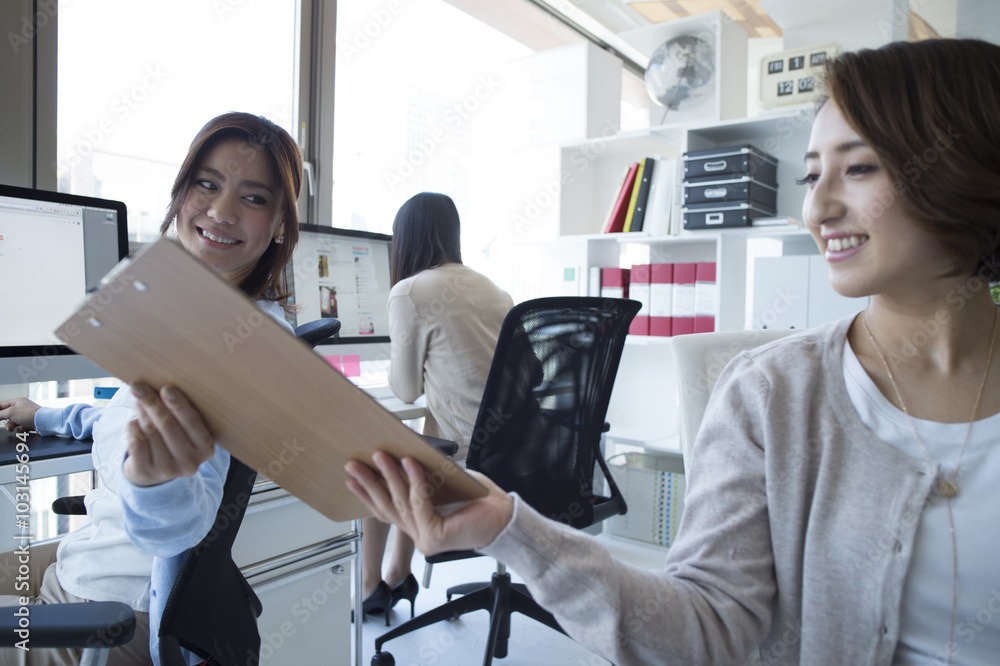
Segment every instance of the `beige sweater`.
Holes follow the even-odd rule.
[[[862,425],[848,395],[842,370],[843,345],[852,316],[738,355],[720,376],[694,447],[681,526],[663,572],[641,570],[614,560],[602,545],[583,534],[546,520],[518,499],[514,520],[485,550],[523,576],[538,601],[549,609],[572,637],[620,666],[678,664],[741,664],[759,643],[764,664],[891,664],[898,636],[901,595],[922,507],[929,498],[937,467],[907,456]]]
[[[425,394],[428,414],[425,420],[424,434],[457,441],[461,447],[455,459],[463,460],[466,456],[501,325],[505,316],[513,305],[511,298],[484,276],[463,265],[451,263],[423,271],[399,282],[391,290],[388,305],[391,345],[390,386],[397,397],[409,403]]]

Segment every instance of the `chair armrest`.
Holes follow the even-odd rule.
[[[87,648],[114,647],[126,644],[132,639],[136,626],[135,614],[128,605],[118,602],[87,602],[83,603],[43,604],[23,607],[13,606],[0,608],[0,646],[12,647],[25,638],[17,632],[26,630],[19,625],[24,616],[17,615],[25,608],[28,614],[29,647],[34,648]]]
[[[341,327],[341,323],[338,319],[328,318],[313,321],[297,326],[294,330],[295,336],[311,347],[313,347],[338,333]]]
[[[429,556],[425,556],[425,562],[432,564],[436,564],[467,559],[483,556],[476,551],[470,550],[464,551],[448,551]]]
[[[452,458],[458,451],[460,445],[456,442],[432,436],[422,435],[422,436],[427,442],[447,456]]]
[[[86,507],[84,503],[84,495],[77,495],[75,496],[69,496],[58,498],[52,502],[51,508],[54,513],[60,515],[87,515]]]

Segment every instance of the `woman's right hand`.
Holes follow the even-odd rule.
[[[10,400],[0,401],[0,420],[7,420],[5,426],[7,430],[22,432],[34,430],[35,426],[34,417],[41,406],[25,397]]]
[[[356,461],[349,462],[344,468],[351,478],[346,485],[381,521],[395,524],[413,539],[418,549],[426,555],[453,550],[464,550],[481,548],[492,542],[511,520],[514,506],[513,498],[482,474],[469,471],[489,491],[485,497],[444,508],[436,507],[423,496],[422,490],[425,484],[425,473],[421,463],[411,458],[403,458],[402,463],[387,453],[379,451],[372,455],[379,474],[366,465]]]
[[[151,486],[196,473],[201,463],[208,461],[215,454],[214,440],[202,416],[182,392],[169,386],[158,392],[143,384],[132,384],[132,392],[136,399],[137,418],[130,422],[128,428],[128,454],[124,463],[124,476],[136,486]]]

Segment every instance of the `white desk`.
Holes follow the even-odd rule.
[[[425,405],[405,403],[397,398],[393,397],[378,400],[379,404],[395,415],[401,420],[405,421],[424,417],[426,413],[426,409]]]

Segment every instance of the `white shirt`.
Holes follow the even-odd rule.
[[[1000,567],[996,565],[1000,541],[1000,505],[997,482],[1000,478],[1000,413],[974,422],[961,462],[957,496],[951,501],[958,556],[957,608],[951,661],[953,665],[997,663],[1000,658]],[[947,503],[943,498],[932,497],[919,519],[913,555],[904,586],[900,614],[900,637],[893,663],[901,666],[947,663],[952,606],[953,554]],[[881,439],[920,461],[926,458],[905,414],[884,397],[862,366],[849,344],[845,342],[843,368],[849,395],[863,423]],[[969,423],[941,423],[919,419],[911,419],[932,462],[940,464],[944,477],[951,480]],[[997,548],[982,548],[984,541],[995,544]]]

